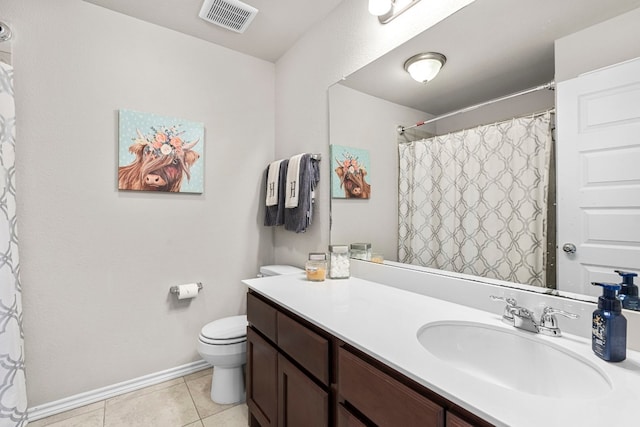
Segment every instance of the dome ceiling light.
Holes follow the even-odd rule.
[[[430,52],[426,53],[421,53],[413,56],[404,63],[404,68],[411,76],[415,80],[421,83],[426,83],[436,77],[440,70],[446,62],[446,57],[439,53]]]

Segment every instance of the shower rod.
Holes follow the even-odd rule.
[[[555,81],[550,81],[550,82],[534,87],[517,92],[493,99],[444,114],[435,117],[427,120],[418,122],[414,125],[405,127],[400,125],[397,127],[397,131],[401,136],[405,130],[411,129],[459,114],[469,112],[482,107],[519,96],[543,90],[553,90],[555,87]]]

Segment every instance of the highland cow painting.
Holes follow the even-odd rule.
[[[203,193],[203,170],[204,124],[147,113],[127,110],[119,110],[119,152],[118,189],[125,190],[193,193]]]
[[[333,164],[332,168],[333,172],[331,179],[332,198],[363,199],[369,199],[371,194],[371,186],[367,181],[371,179],[368,176],[370,169],[369,153],[367,150],[336,145],[331,145],[331,156]]]

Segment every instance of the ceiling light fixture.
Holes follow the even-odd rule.
[[[373,15],[378,16],[380,23],[385,24],[389,22],[414,5],[421,0],[369,0],[368,5],[369,12]]]
[[[421,53],[413,56],[404,63],[404,68],[411,76],[415,80],[421,83],[426,83],[436,77],[440,70],[446,62],[446,57],[439,53],[430,52],[428,53]]]
[[[368,7],[369,13],[375,16],[379,16],[384,15],[391,10],[392,6],[392,0],[369,0]]]

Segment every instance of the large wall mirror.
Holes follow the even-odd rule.
[[[368,154],[368,168],[364,176],[372,191],[368,200],[339,193],[347,187],[332,187],[331,212],[331,244],[367,242],[387,260],[411,269],[418,266],[478,276],[511,286],[591,300],[599,293],[590,281],[622,282],[615,270],[640,273],[640,142],[631,136],[640,134],[640,77],[635,82],[633,67],[640,66],[639,30],[640,0],[583,0],[578,3],[549,0],[478,0],[329,88],[330,141],[344,157],[345,149]],[[402,66],[408,58],[427,51],[445,55],[447,61],[438,75],[425,85],[412,79]],[[604,78],[609,86],[599,88],[594,70],[608,70],[608,65],[631,63],[630,81],[618,76]],[[587,194],[598,202],[569,213],[567,205]],[[624,141],[618,145],[597,147],[583,138]],[[331,171],[334,175],[344,159],[331,158]],[[575,80],[587,78],[590,88],[576,89]],[[459,114],[441,117],[477,104],[481,106]],[[574,129],[588,129],[588,136],[575,134]],[[411,125],[437,117],[435,121],[416,127]],[[533,146],[522,146],[523,138],[536,142]],[[589,153],[581,151],[584,144],[589,146]],[[629,168],[638,172],[615,172]],[[491,185],[499,191],[490,195]],[[400,134],[398,126],[409,128]],[[627,167],[614,167],[622,161]],[[493,197],[497,202],[483,203]]]

